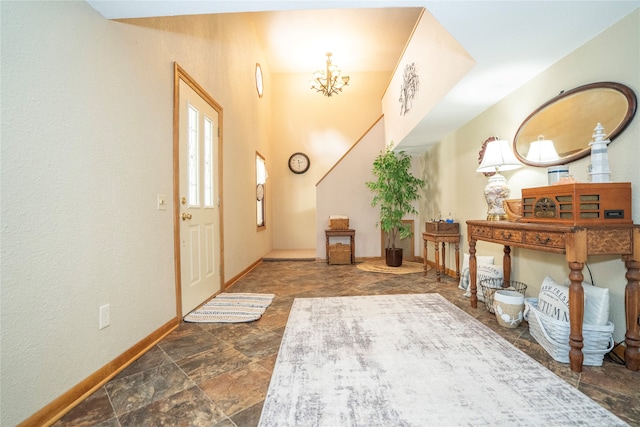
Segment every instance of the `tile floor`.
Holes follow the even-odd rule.
[[[260,321],[244,324],[183,324],[148,352],[58,421],[54,426],[99,426],[103,427],[148,426],[229,426],[248,427],[257,425],[291,304],[295,298],[404,293],[439,293],[493,329],[522,350],[630,424],[640,426],[640,372],[633,372],[606,359],[602,367],[585,367],[581,374],[572,373],[568,366],[553,361],[529,334],[526,322],[516,329],[503,329],[485,308],[472,309],[453,279],[435,283],[435,272],[400,275],[363,272],[352,265],[328,265],[322,262],[282,261],[263,263],[230,288],[230,292],[263,292],[277,295]]]

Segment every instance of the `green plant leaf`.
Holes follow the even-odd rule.
[[[418,213],[412,203],[420,198],[420,191],[425,185],[424,181],[415,177],[410,173],[411,163],[411,157],[403,151],[395,153],[390,145],[375,158],[373,163],[372,172],[377,180],[364,183],[374,194],[371,205],[380,207],[380,228],[390,235],[386,247],[395,249],[395,242],[398,236],[403,239],[411,236],[411,228],[401,222],[405,215]]]

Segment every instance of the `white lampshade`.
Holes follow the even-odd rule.
[[[477,169],[477,172],[495,172],[489,179],[484,191],[486,200],[488,207],[487,216],[487,220],[506,220],[507,216],[503,206],[503,201],[509,198],[510,191],[505,177],[499,173],[502,170],[512,170],[521,167],[522,165],[515,156],[508,141],[495,139],[487,143],[485,151],[480,165]]]
[[[539,136],[537,141],[533,141],[530,145],[529,150],[526,157],[526,160],[538,163],[543,163],[556,161],[560,158],[555,148],[554,144],[552,140],[546,140],[543,136]]]
[[[477,172],[496,172],[516,169],[521,167],[522,165],[515,156],[508,141],[504,140],[493,140],[487,144],[481,164],[477,169]]]

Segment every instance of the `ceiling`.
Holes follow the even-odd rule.
[[[399,145],[408,152],[421,152],[458,128],[547,68],[640,6],[640,0],[570,1],[473,0],[469,1],[366,0],[276,1],[257,0],[251,1],[217,0],[213,1],[157,0],[87,0],[90,5],[108,19],[242,12],[268,12],[255,14],[256,29],[263,44],[270,70],[275,73],[313,72],[324,64],[324,52],[331,51],[335,62],[345,72],[394,71],[422,7],[426,8],[478,63],[445,97]]]

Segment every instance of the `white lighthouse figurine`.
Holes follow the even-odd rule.
[[[610,182],[610,178],[611,172],[609,168],[607,146],[610,141],[605,139],[604,127],[599,123],[598,123],[594,130],[593,139],[589,144],[591,147],[591,170],[590,174],[592,183],[599,183]]]

